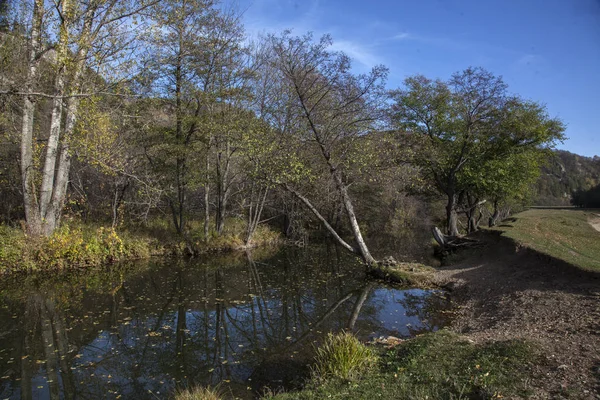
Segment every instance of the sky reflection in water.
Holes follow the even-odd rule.
[[[141,263],[87,276],[44,281],[34,280],[1,292],[0,327],[0,398],[47,399],[122,399],[167,398],[177,388],[223,382],[225,391],[239,398],[251,398],[265,386],[293,388],[305,378],[315,345],[327,332],[350,329],[363,339],[389,335],[405,337],[436,329],[445,324],[448,302],[441,293],[416,289],[400,290],[369,284],[364,280],[363,268],[350,257],[325,247],[303,250],[289,249],[260,261],[248,257],[203,259],[186,262]]]

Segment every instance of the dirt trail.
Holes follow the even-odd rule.
[[[438,271],[437,277],[441,283],[450,282],[453,295],[461,306],[452,328],[477,342],[492,340],[525,339],[537,343],[545,354],[543,362],[535,366],[531,374],[535,377],[531,383],[534,394],[531,399],[600,399],[600,274],[585,272],[527,249],[517,249],[513,242],[498,235],[486,233],[479,235],[488,245],[465,261]]]
[[[595,218],[590,219],[589,222],[591,226],[595,229],[600,232],[600,214],[594,214],[595,216]]]

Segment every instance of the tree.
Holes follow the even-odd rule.
[[[269,97],[275,100],[282,107],[270,113],[269,119],[276,122],[275,128],[279,130],[276,144],[283,147],[286,155],[297,154],[288,158],[276,157],[282,164],[278,167],[281,172],[277,178],[277,183],[292,193],[310,209],[337,241],[346,249],[360,256],[367,265],[376,263],[364,240],[348,189],[351,177],[347,174],[350,166],[358,160],[355,144],[356,140],[374,129],[380,120],[383,86],[388,70],[380,65],[367,74],[355,75],[350,71],[351,65],[349,57],[342,53],[331,52],[327,48],[333,43],[327,35],[315,42],[310,34],[296,38],[286,31],[282,36],[269,36],[272,55],[272,79],[279,83]],[[355,246],[348,244],[317,209],[311,200],[300,192],[297,187],[300,176],[311,169],[324,172],[337,191],[355,242]]]
[[[563,138],[564,124],[559,120],[548,116],[544,106],[507,94],[507,86],[500,78],[481,68],[469,68],[459,73],[455,73],[448,82],[430,80],[421,75],[405,79],[405,88],[392,91],[392,120],[398,128],[411,132],[416,143],[414,161],[433,184],[447,199],[446,210],[447,230],[449,235],[458,236],[458,213],[467,195],[488,195],[497,196],[510,185],[506,180],[519,179],[505,174],[501,178],[497,173],[493,177],[491,170],[500,171],[516,159],[518,154],[534,154],[542,148],[551,146]],[[529,165],[528,168],[537,169],[539,165]],[[485,182],[496,182],[489,185]],[[471,206],[479,202],[472,202]]]
[[[575,206],[579,207],[594,208],[600,208],[600,184],[588,190],[583,190],[583,189],[575,191],[572,194],[571,203]]]
[[[245,118],[238,99],[243,95],[244,67],[244,51],[241,45],[244,33],[235,14],[219,10],[212,0],[171,0],[160,3],[155,9],[152,17],[155,22],[154,34],[150,39],[151,50],[148,56],[148,69],[152,92],[161,102],[157,104],[160,119],[153,130],[149,155],[152,162],[164,176],[172,178],[164,180],[171,188],[165,191],[177,232],[186,236],[186,222],[190,192],[196,187],[203,186],[205,194],[205,236],[208,237],[209,210],[209,191],[214,167],[217,192],[217,200],[215,224],[217,233],[222,232],[232,184],[231,163],[237,148],[236,136],[243,127]]]
[[[10,25],[10,17],[11,7],[10,0],[0,0],[0,33],[8,30]]]
[[[28,38],[28,52],[24,85],[19,93],[24,97],[23,104],[21,135],[21,171],[25,214],[28,232],[33,235],[51,235],[59,224],[65,202],[71,162],[72,150],[69,145],[79,117],[81,99],[87,96],[86,89],[94,92],[107,90],[106,84],[101,88],[94,87],[98,82],[109,83],[99,77],[108,64],[117,81],[121,76],[119,68],[130,60],[125,56],[130,40],[130,30],[123,28],[122,20],[131,19],[148,6],[148,2],[129,0],[90,0],[79,2],[65,0],[48,5],[42,0],[35,0],[32,8]],[[38,145],[34,133],[36,102],[44,97],[52,100],[52,108],[48,133],[44,138],[43,161],[37,158]],[[43,77],[38,74],[43,63],[52,65],[52,77]],[[42,83],[52,81],[49,93],[44,92]],[[37,170],[37,163],[42,164],[41,171]],[[50,43],[49,38],[55,39],[57,43]]]

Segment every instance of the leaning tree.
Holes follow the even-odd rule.
[[[263,117],[272,122],[278,137],[269,144],[275,155],[270,160],[269,171],[279,170],[271,178],[301,201],[322,223],[340,245],[359,256],[367,265],[376,264],[363,237],[348,188],[352,180],[350,172],[354,164],[364,159],[360,156],[361,149],[356,144],[361,137],[376,129],[382,115],[383,86],[388,70],[382,66],[375,67],[368,74],[354,74],[351,70],[351,60],[346,54],[329,51],[332,41],[327,35],[316,42],[310,34],[299,38],[285,31],[281,36],[269,36],[268,66],[265,70],[271,74],[270,97],[279,106],[266,112]],[[334,186],[353,235],[354,243],[347,243],[315,205],[315,198],[311,199],[300,188],[302,181],[313,179],[310,175],[318,171],[324,174]],[[280,164],[274,167],[276,160]]]

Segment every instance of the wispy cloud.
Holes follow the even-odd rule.
[[[293,1],[285,2],[278,0],[253,0],[253,4],[249,5],[245,13],[245,28],[247,35],[251,39],[266,33],[279,33],[286,29],[292,29],[294,34],[301,35],[308,32],[313,32],[316,39],[327,33],[333,35],[333,44],[329,50],[343,52],[353,59],[358,70],[366,70],[382,63],[381,58],[375,53],[374,49],[377,45],[375,40],[366,46],[362,40],[349,39],[337,31],[336,27],[323,23],[323,9],[319,0],[309,0],[303,3]]]
[[[301,5],[295,2],[293,4],[281,2],[280,0],[254,0],[249,4],[247,4],[244,14],[244,22],[246,33],[251,37],[266,33],[272,33],[281,32],[286,29],[293,29],[294,32],[301,34],[310,31],[318,31],[319,22],[322,12],[320,6],[320,0],[311,0]]]
[[[334,51],[339,51],[343,52],[360,64],[362,67],[371,68],[374,66],[382,63],[380,57],[373,53],[368,47],[356,42],[347,40],[341,40],[335,41],[334,42],[330,49]]]
[[[437,47],[448,49],[464,49],[468,47],[468,42],[462,41],[447,37],[439,37],[423,35],[405,32],[402,32],[390,37],[388,40],[395,41],[407,41],[416,42]]]
[[[406,33],[401,33],[396,35],[391,38],[393,40],[399,41],[404,40],[411,39],[412,37],[410,34],[405,32]]]

